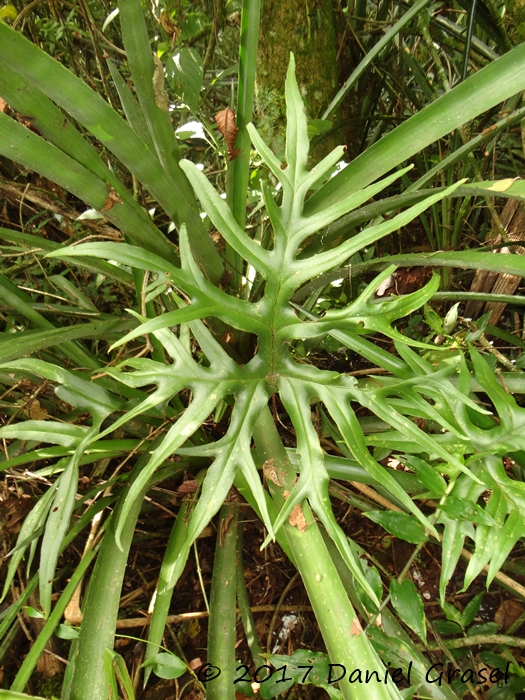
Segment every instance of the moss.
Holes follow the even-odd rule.
[[[36,694],[48,698],[53,696],[60,697],[62,690],[64,675],[63,673],[59,673],[50,678],[41,678],[36,685]]]
[[[274,147],[283,141],[284,111],[284,83],[291,51],[295,56],[297,81],[310,119],[319,118],[336,93],[338,86],[332,0],[294,0],[284,3],[279,0],[263,0],[258,53],[257,96],[258,127],[263,122],[264,128],[272,130],[270,141]],[[328,139],[322,149],[326,152],[331,150],[335,144]]]
[[[283,131],[285,108],[285,101],[284,92],[280,92],[275,88],[268,88],[263,85],[258,84],[256,88],[255,103],[257,126],[263,138],[271,147],[278,156],[282,156],[284,149],[284,129]]]

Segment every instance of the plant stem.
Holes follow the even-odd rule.
[[[174,588],[165,589],[170,580],[172,567],[183,545],[187,535],[189,517],[193,508],[193,504],[190,499],[186,498],[181,505],[167,545],[156,589],[152,599],[149,612],[151,613],[150,628],[148,636],[148,644],[145,654],[145,662],[158,653],[164,632]],[[152,672],[152,666],[146,666],[144,673],[144,684],[145,686]]]
[[[236,582],[237,594],[237,598],[240,614],[248,645],[250,649],[255,667],[259,667],[267,662],[262,655],[263,651],[257,632],[255,623],[249,600],[244,573],[242,550],[242,529],[240,526],[237,541],[237,577]]]
[[[150,457],[149,450],[139,458],[126,485],[121,492],[99,552],[83,605],[83,618],[76,654],[69,661],[75,664],[68,694],[61,700],[107,700],[108,692],[104,672],[104,650],[113,647],[120,596],[130,548],[144,496],[151,483],[150,481],[133,504],[125,523],[120,540],[122,549],[117,546],[115,535],[120,510],[125,500],[132,482],[137,478]],[[152,443],[150,449],[154,449],[162,440],[162,436]]]
[[[313,608],[332,663],[343,665],[349,674],[338,683],[345,700],[352,700],[356,694],[348,680],[350,673],[356,669],[376,670],[382,679],[385,669],[362,629],[308,504],[305,500],[301,506],[307,526],[303,531],[287,522],[282,526],[295,556],[297,568],[301,576]],[[296,475],[279,436],[269,409],[265,406],[254,428],[254,437],[259,458],[264,462],[271,460],[282,487],[269,482],[270,489],[277,506],[281,507],[286,500],[285,491],[292,492]],[[368,697],[372,700],[400,697],[394,684],[375,684],[368,688]],[[340,667],[336,667],[335,671],[340,671]]]
[[[442,640],[443,644],[449,649],[455,649],[480,645],[485,644],[497,644],[510,646],[518,648],[525,648],[525,639],[506,635],[492,634],[480,634],[462,638]],[[442,647],[436,643],[430,643],[425,646],[418,644],[418,649],[429,651],[438,651]]]
[[[24,660],[11,687],[11,691],[23,691],[48,641],[53,634],[61,619],[68,603],[87,570],[96,553],[95,549],[88,552],[77,567],[58,602],[53,609],[45,625],[34,642],[29,653]],[[90,692],[88,697],[93,698]]]
[[[235,653],[236,631],[236,567],[238,503],[225,502],[220,511],[219,524],[213,571],[208,632],[208,663],[220,668],[221,674],[206,686],[207,700],[233,700],[235,696]]]

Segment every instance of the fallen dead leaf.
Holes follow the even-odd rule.
[[[33,399],[24,405],[23,413],[32,420],[46,420],[50,418],[49,414],[46,409],[41,407],[40,403],[37,399]]]
[[[111,187],[109,189],[109,193],[103,206],[99,211],[104,212],[111,210],[115,204],[123,204],[123,201],[118,193]]]
[[[300,532],[304,532],[307,528],[307,524],[300,504],[297,504],[292,510],[289,517],[289,523],[293,526],[299,528]]]
[[[235,144],[239,130],[236,126],[235,121],[235,113],[228,107],[227,107],[215,116],[215,121],[225,140],[227,148],[228,160],[231,161],[237,158],[242,152],[241,150],[235,148]]]
[[[524,609],[519,603],[510,599],[504,601],[497,610],[494,616],[494,620],[501,630],[505,632],[520,616],[523,613]]]
[[[187,480],[183,482],[177,489],[177,493],[192,493],[196,492],[199,486],[199,482],[194,479],[190,479],[192,480]]]
[[[64,612],[64,619],[72,625],[76,626],[81,624],[83,619],[83,615],[80,606],[81,585],[77,586],[77,587]]]
[[[273,458],[270,458],[264,462],[263,467],[263,473],[266,478],[274,484],[281,487],[283,486],[278,477]]]
[[[161,12],[160,17],[160,23],[164,30],[171,38],[176,40],[178,35],[178,29],[171,19],[168,13],[164,12]]]
[[[200,657],[197,657],[189,661],[188,666],[190,669],[194,671],[199,668],[203,665],[203,663]]]
[[[395,283],[395,292],[400,295],[409,294],[422,288],[432,277],[432,267],[408,267],[406,268],[398,269],[394,275]]]
[[[21,524],[28,512],[32,510],[33,506],[33,502],[29,496],[24,495],[20,498],[9,498],[5,500],[0,500],[0,531],[7,536],[9,534],[15,534],[19,532]]]

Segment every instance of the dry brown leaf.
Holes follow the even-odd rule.
[[[22,125],[38,135],[41,135],[37,128],[34,125],[35,117],[23,114],[11,108],[10,111],[12,116]]]
[[[64,665],[61,658],[62,651],[60,647],[58,638],[52,636],[45,645],[44,653],[40,654],[35,670],[45,678],[50,678],[60,673],[64,673]],[[44,618],[36,618],[32,617],[28,619],[30,629],[33,635],[35,639],[44,628],[45,622]],[[38,596],[34,593],[29,596],[29,604],[34,608],[40,608]]]
[[[45,420],[50,418],[50,417],[46,409],[41,407],[40,403],[37,399],[33,399],[24,406],[23,412],[29,419],[34,420]]]
[[[495,613],[494,620],[501,630],[504,632],[518,619],[525,609],[517,602],[511,599],[510,599],[503,602]]]
[[[6,101],[2,98],[0,96],[0,112],[2,113],[6,113],[7,107],[8,106]]]
[[[178,29],[169,16],[169,14],[165,12],[161,12],[160,17],[160,23],[165,32],[172,38],[176,40],[178,33]]]
[[[21,498],[9,498],[5,500],[0,500],[0,529],[5,535],[10,534],[15,534],[19,532],[22,522],[29,511],[32,510],[33,503],[30,497],[23,494]]]
[[[122,200],[118,193],[110,186],[110,191],[103,206],[99,211],[104,212],[111,210],[115,204],[123,204]]]
[[[196,492],[199,486],[199,482],[194,479],[190,479],[192,480],[187,480],[182,483],[177,489],[177,493],[192,493]]]
[[[203,664],[203,663],[200,657],[197,657],[189,661],[188,666],[190,669],[194,671],[200,668]]]
[[[215,121],[225,140],[227,148],[228,160],[231,161],[238,157],[243,152],[240,150],[235,148],[235,144],[239,130],[236,126],[235,121],[235,113],[228,107],[227,107],[215,116]]]
[[[307,528],[307,524],[300,504],[297,504],[292,510],[289,517],[289,523],[293,526],[299,528],[300,532],[304,532]]]
[[[395,274],[395,293],[399,295],[405,295],[417,291],[427,283],[432,277],[432,267],[407,267],[402,269],[398,269]]]
[[[270,458],[264,462],[263,467],[263,473],[266,478],[270,481],[277,486],[281,487],[284,485],[280,481],[278,477],[277,471],[274,464],[274,459]]]
[[[83,615],[80,607],[80,603],[81,585],[77,586],[77,587],[64,612],[64,619],[72,625],[76,626],[81,624],[83,619]]]

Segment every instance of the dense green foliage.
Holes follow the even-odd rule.
[[[137,689],[121,656],[113,649],[121,588],[140,510],[152,486],[194,475],[197,496],[182,500],[166,549],[152,603],[143,677],[179,678],[189,671],[185,662],[165,650],[163,636],[171,599],[197,538],[220,511],[210,608],[208,662],[221,667],[221,681],[205,687],[208,699],[234,697],[236,596],[247,635],[251,622],[237,540],[239,501],[247,501],[265,526],[268,541],[277,540],[302,577],[328,654],[317,654],[310,683],[324,687],[331,697],[386,699],[401,696],[393,682],[359,687],[342,678],[336,689],[325,682],[329,662],[385,673],[383,662],[412,672],[412,694],[446,700],[476,691],[474,675],[451,687],[433,684],[426,675],[427,621],[422,599],[407,575],[419,551],[429,541],[441,543],[440,606],[458,633],[470,627],[482,601],[477,595],[461,614],[445,597],[467,540],[471,556],[463,581],[466,590],[485,568],[490,585],[523,535],[525,410],[512,395],[525,393],[521,356],[514,363],[487,342],[487,315],[475,323],[460,317],[457,304],[441,315],[430,303],[450,291],[450,268],[479,269],[523,276],[524,257],[459,247],[465,230],[485,216],[479,202],[487,200],[489,215],[478,228],[500,232],[493,197],[525,199],[525,185],[509,171],[515,143],[505,130],[523,118],[519,92],[525,90],[525,44],[512,47],[503,22],[481,39],[467,35],[486,65],[467,77],[469,52],[450,52],[459,77],[434,86],[446,53],[431,54],[431,68],[414,52],[404,89],[421,109],[382,135],[378,128],[359,157],[345,165],[343,146],[313,165],[308,155],[325,127],[308,123],[291,56],[285,85],[286,127],[283,152],[273,152],[252,122],[259,5],[247,1],[242,8],[236,145],[241,152],[228,165],[225,184],[213,176],[218,150],[203,164],[184,157],[170,117],[170,99],[175,93],[192,114],[199,110],[206,63],[190,45],[177,52],[165,41],[151,54],[146,13],[138,0],[121,0],[119,19],[133,91],[112,60],[104,74],[104,96],[50,55],[55,49],[49,23],[39,26],[46,52],[0,21],[0,93],[12,112],[0,112],[0,155],[58,184],[89,207],[80,220],[97,222],[89,238],[77,227],[68,246],[40,234],[2,228],[0,233],[19,257],[36,255],[45,302],[39,305],[25,288],[24,262],[5,266],[0,282],[8,325],[0,343],[4,417],[2,470],[9,476],[25,465],[46,484],[22,525],[7,563],[2,598],[8,597],[25,561],[27,581],[24,595],[13,597],[0,622],[4,639],[18,629],[16,616],[34,593],[44,625],[9,686],[12,698],[25,690],[45,645],[56,632],[72,640],[62,699],[134,697]],[[329,489],[332,478],[371,485],[378,498],[367,518],[416,547],[401,575],[385,583],[335,517]],[[325,123],[381,50],[396,40],[403,56],[404,33],[413,21],[428,36],[427,0],[421,0],[399,17],[386,1],[378,14],[381,23],[392,10],[393,28],[373,47],[323,116]],[[488,136],[507,133],[510,154],[496,175],[484,178],[484,164],[470,156]],[[378,254],[392,232],[413,231],[417,221],[428,235],[424,252]],[[397,270],[407,265],[438,268],[414,292],[383,294]],[[91,535],[68,583],[53,597],[62,555],[90,529]],[[92,563],[79,629],[59,623]],[[292,676],[286,688],[273,680],[260,688],[261,697],[274,697],[297,682],[302,650],[287,659]],[[360,362],[356,374],[325,366],[326,355]],[[520,686],[522,672],[515,661],[501,697],[511,698]],[[427,147],[456,130],[440,159]],[[188,18],[183,33],[198,35],[204,16]],[[510,657],[494,646],[487,664],[494,668]],[[256,668],[265,662],[253,633],[250,644]],[[293,446],[281,439],[279,423],[293,433]],[[111,105],[115,89],[124,115]],[[522,341],[500,330],[518,349]],[[287,662],[273,654],[273,667]],[[169,95],[162,78],[172,79]]]

